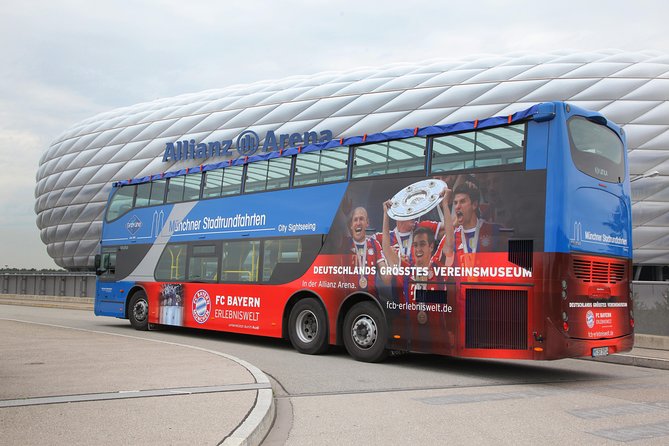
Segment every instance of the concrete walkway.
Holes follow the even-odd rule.
[[[231,356],[200,348],[144,338],[0,319],[0,444],[69,444],[197,444],[258,445],[272,426],[274,414],[273,395],[268,377],[254,366]]]

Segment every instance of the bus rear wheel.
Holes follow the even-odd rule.
[[[147,294],[143,291],[136,291],[131,298],[128,310],[128,317],[132,326],[137,330],[145,331],[148,330],[149,324],[148,325],[149,308]]]
[[[386,350],[387,330],[384,316],[379,308],[372,302],[361,302],[353,306],[344,319],[343,336],[344,343],[348,352],[354,359],[364,362],[379,362],[386,358],[388,351]]]
[[[310,354],[320,354],[325,352],[328,348],[327,329],[327,319],[325,311],[321,305],[314,298],[306,298],[297,302],[290,312],[288,329],[290,341],[294,348],[301,353]]]

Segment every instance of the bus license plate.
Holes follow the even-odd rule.
[[[609,347],[598,347],[592,349],[592,357],[596,357],[607,356],[609,353]]]

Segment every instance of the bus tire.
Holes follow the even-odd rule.
[[[354,305],[346,315],[344,320],[343,333],[344,344],[349,354],[356,360],[364,362],[379,362],[385,359],[388,353],[386,349],[387,335],[387,328],[384,315],[374,302],[366,301]]]
[[[132,295],[128,309],[128,318],[133,328],[137,330],[146,331],[149,327],[148,318],[149,320],[149,308],[148,299],[146,293],[140,290],[136,292]]]
[[[293,346],[298,352],[308,354],[320,354],[325,352],[329,346],[328,339],[327,319],[325,311],[318,301],[312,298],[307,298],[298,301],[290,312],[288,332],[290,341]]]

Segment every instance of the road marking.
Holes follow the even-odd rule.
[[[644,439],[648,439],[661,437],[669,435],[669,422],[665,422],[661,423],[651,424],[637,426],[633,426],[618,428],[614,428],[590,432],[588,433],[601,437],[621,442],[626,442]]]
[[[445,405],[470,403],[516,399],[534,398],[558,395],[571,392],[558,389],[538,389],[533,390],[509,392],[480,394],[462,394],[436,397],[414,398],[417,401],[430,405]]]
[[[98,393],[73,395],[63,395],[59,396],[26,398],[10,400],[0,400],[0,408],[18,407],[39,405],[69,403],[114,400],[169,396],[190,395],[213,393],[232,392],[265,389],[271,388],[268,384],[243,384],[219,386],[207,386],[191,388],[176,388],[145,390],[138,390]]]
[[[623,415],[633,415],[642,414],[658,410],[665,410],[665,408],[658,405],[633,403],[634,404],[630,404],[613,406],[578,410],[571,410],[567,412],[576,417],[587,419],[596,419],[605,418]]]

